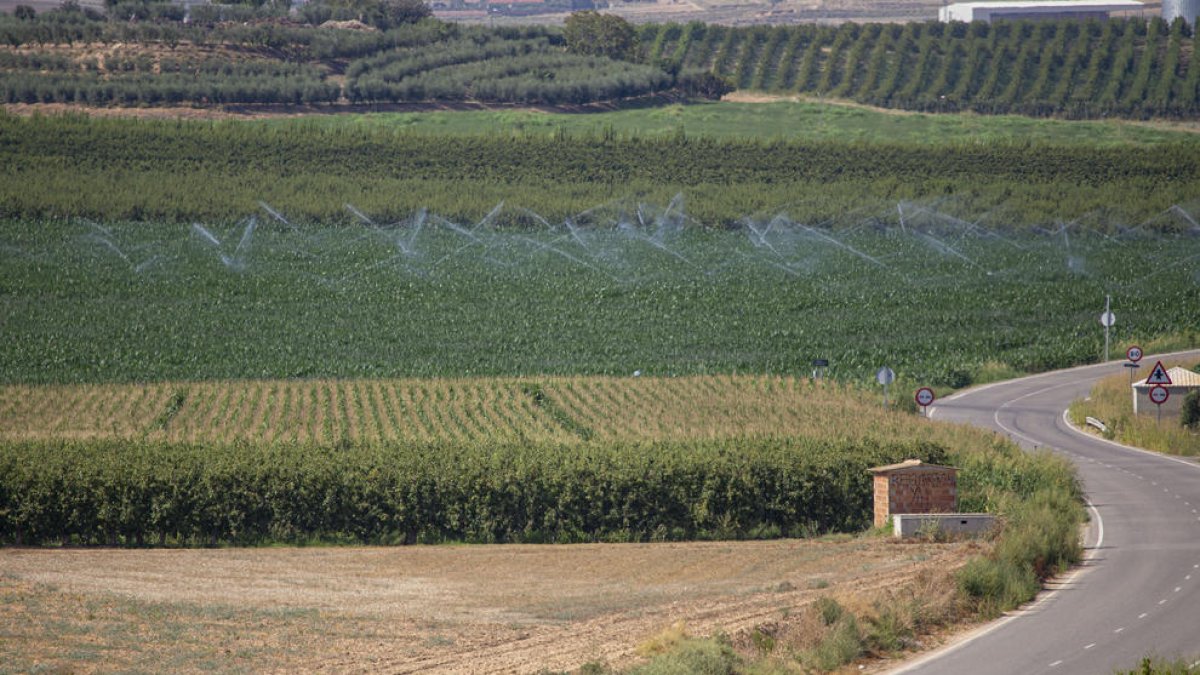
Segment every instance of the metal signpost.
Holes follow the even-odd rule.
[[[928,387],[922,387],[915,391],[914,398],[917,404],[921,407],[923,416],[926,416],[926,408],[934,402],[935,396],[933,390]]]
[[[1100,323],[1105,327],[1105,350],[1104,359],[1106,363],[1109,359],[1110,335],[1110,329],[1115,323],[1115,316],[1110,310],[1111,296],[1106,294],[1106,303],[1104,312],[1100,317]]]
[[[829,363],[828,359],[820,358],[812,360],[812,366],[814,367],[813,374],[813,380],[822,378],[824,368],[828,367]]]
[[[1172,381],[1161,360],[1156,362],[1145,382],[1148,385],[1155,385],[1149,390],[1148,394],[1149,400],[1158,406],[1157,411],[1158,422],[1161,423],[1161,407],[1169,398],[1169,390],[1163,385],[1171,385]]]
[[[1169,390],[1164,386],[1160,385],[1156,385],[1149,390],[1148,395],[1151,402],[1155,403],[1157,407],[1157,422],[1161,424],[1161,407],[1169,398]]]
[[[1132,385],[1134,378],[1134,373],[1140,366],[1139,362],[1143,356],[1143,351],[1140,346],[1135,345],[1128,347],[1126,354],[1128,362],[1123,365],[1128,369],[1130,374],[1130,381]]]
[[[891,368],[884,366],[877,371],[876,376],[876,381],[883,386],[883,404],[885,408],[888,406],[888,385],[894,382],[896,377],[895,373]]]

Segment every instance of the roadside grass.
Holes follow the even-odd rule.
[[[807,100],[782,100],[763,103],[721,102],[585,112],[552,112],[530,109],[354,113],[259,120],[251,122],[274,128],[293,129],[297,127],[388,129],[411,134],[462,136],[490,135],[515,136],[560,134],[629,137],[667,137],[679,135],[719,139],[747,138],[818,141],[898,142],[936,145],[1053,142],[1057,144],[1104,146],[1152,146],[1167,143],[1200,142],[1198,134],[1119,121],[1066,121],[1009,115],[931,114],[873,110],[863,106]]]
[[[1116,675],[1194,675],[1200,672],[1200,658],[1179,658],[1169,659],[1156,656],[1145,656],[1136,667],[1128,670],[1122,669],[1114,671]]]
[[[1068,412],[1072,422],[1081,428],[1086,428],[1086,417],[1097,418],[1108,427],[1105,437],[1125,444],[1157,452],[1182,456],[1200,456],[1200,433],[1181,426],[1178,414],[1164,415],[1161,423],[1155,414],[1134,415],[1130,387],[1130,377],[1123,373],[1105,378],[1095,385],[1086,399],[1073,401]],[[1195,362],[1164,360],[1165,367],[1181,366],[1190,369],[1196,366]]]
[[[922,647],[928,636],[951,624],[987,620],[1035,598],[1044,581],[1077,563],[1083,554],[1078,530],[1085,518],[1079,485],[1069,463],[1048,452],[1025,453],[1011,445],[999,443],[989,450],[960,453],[951,459],[970,480],[960,483],[960,509],[995,512],[1001,517],[1002,527],[991,539],[978,543],[980,554],[960,569],[921,574],[908,583],[881,593],[837,598],[825,596],[801,608],[793,617],[755,630],[730,642],[721,636],[698,642],[684,635],[670,649],[653,656],[654,673],[685,673],[700,653],[707,656],[708,672],[735,673],[831,672],[863,659],[886,658]],[[726,643],[736,647],[731,654],[723,650]]]

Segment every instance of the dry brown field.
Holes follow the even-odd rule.
[[[596,545],[177,550],[0,550],[0,670],[56,672],[349,671],[472,673],[566,671],[591,663],[620,668],[640,662],[647,644],[674,626],[699,637],[724,632],[742,652],[754,654],[753,630],[771,634],[782,643],[805,640],[806,606],[820,596],[834,596],[849,608],[868,607],[873,599],[918,594],[944,598],[953,587],[945,575],[978,549],[979,544],[901,544],[875,538],[837,540]]]

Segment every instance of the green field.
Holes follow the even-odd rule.
[[[1160,145],[1173,143],[1200,144],[1200,136],[1192,131],[1174,130],[1123,121],[1068,121],[1010,115],[899,113],[814,101],[779,101],[763,103],[713,102],[566,113],[531,110],[484,110],[351,113],[276,119],[259,122],[265,126],[292,129],[299,127],[388,129],[426,135],[496,135],[509,136],[566,134],[601,136],[608,132],[623,137],[685,136],[724,139],[783,139],[787,140],[945,145],[992,143],[1052,143],[1095,147]]]
[[[1012,141],[942,144],[924,142],[692,137],[619,138],[614,135],[422,135],[387,128],[319,127],[309,124],[267,126],[243,122],[197,122],[0,115],[0,216],[35,218],[85,217],[101,221],[235,222],[257,211],[263,199],[299,223],[358,223],[343,206],[350,202],[379,221],[401,221],[424,209],[459,223],[478,222],[505,203],[489,224],[534,229],[545,226],[527,210],[554,224],[609,225],[633,215],[639,202],[663,211],[680,196],[692,224],[737,229],[745,218],[770,218],[781,213],[808,225],[856,226],[866,218],[887,226],[900,226],[900,202],[919,202],[969,222],[985,217],[987,227],[1016,230],[1076,221],[1111,232],[1153,221],[1155,229],[1191,229],[1193,202],[1200,193],[1200,153],[1195,142],[1164,142],[1151,145]]]
[[[748,220],[738,230],[712,230],[692,225],[682,199],[662,206],[637,202],[592,214],[602,225],[543,224],[523,230],[450,220],[423,211],[397,223],[305,227],[271,215],[265,206],[238,224],[193,224],[8,221],[0,222],[1,303],[6,338],[0,346],[0,382],[122,382],[253,378],[443,376],[558,374],[672,375],[734,372],[805,374],[813,357],[829,358],[835,378],[865,378],[885,364],[916,383],[961,385],[998,362],[1018,371],[1047,369],[1100,359],[1104,339],[1096,320],[1107,293],[1114,297],[1117,341],[1195,334],[1198,326],[1200,238],[1135,229],[1108,235],[1077,224],[1043,233],[995,231],[944,215],[932,204],[899,203],[903,226],[881,228],[871,212],[856,214],[859,225],[840,230],[813,227],[771,214]],[[1164,215],[1183,226],[1190,217],[1183,209]],[[507,205],[503,209],[536,222],[536,215]]]
[[[28,429],[33,440],[6,439],[0,446],[0,543],[142,545],[334,541],[383,543],[631,541],[794,536],[863,529],[870,521],[871,467],[915,458],[960,465],[960,498],[965,510],[996,510],[1041,488],[1073,489],[1061,460],[1023,454],[1015,445],[979,429],[939,424],[880,406],[872,391],[793,378],[724,376],[687,378],[597,378],[497,380],[217,383],[203,385],[0,388],[0,417],[6,429]],[[853,428],[831,434],[829,422],[840,415],[859,421]],[[95,424],[92,433],[77,427],[81,420]],[[302,425],[316,433],[290,433]]]

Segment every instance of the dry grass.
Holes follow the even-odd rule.
[[[805,607],[823,595],[832,595],[849,607],[875,607],[875,598],[908,598],[902,589],[912,580],[936,579],[977,551],[973,544],[898,543],[876,539],[612,545],[180,550],[0,550],[0,663],[14,670],[57,669],[76,672],[125,670],[176,671],[386,670],[392,672],[532,672],[541,668],[570,669],[595,661],[621,667],[638,661],[638,644],[652,651],[667,649],[689,633],[703,637],[722,631],[747,650],[756,650],[754,633],[771,634],[779,645],[811,643]],[[808,588],[813,578],[828,579],[828,588]],[[938,596],[925,588],[910,592]]]
[[[1181,427],[1177,414],[1164,415],[1160,423],[1156,415],[1133,415],[1130,379],[1125,373],[1104,378],[1094,386],[1087,400],[1073,402],[1070,409],[1073,421],[1081,428],[1092,429],[1084,424],[1085,417],[1093,417],[1103,421],[1110,430],[1109,437],[1126,444],[1159,452],[1187,456],[1200,456],[1200,433]],[[1164,365],[1168,368],[1179,366],[1191,369],[1196,363],[1165,360]]]

